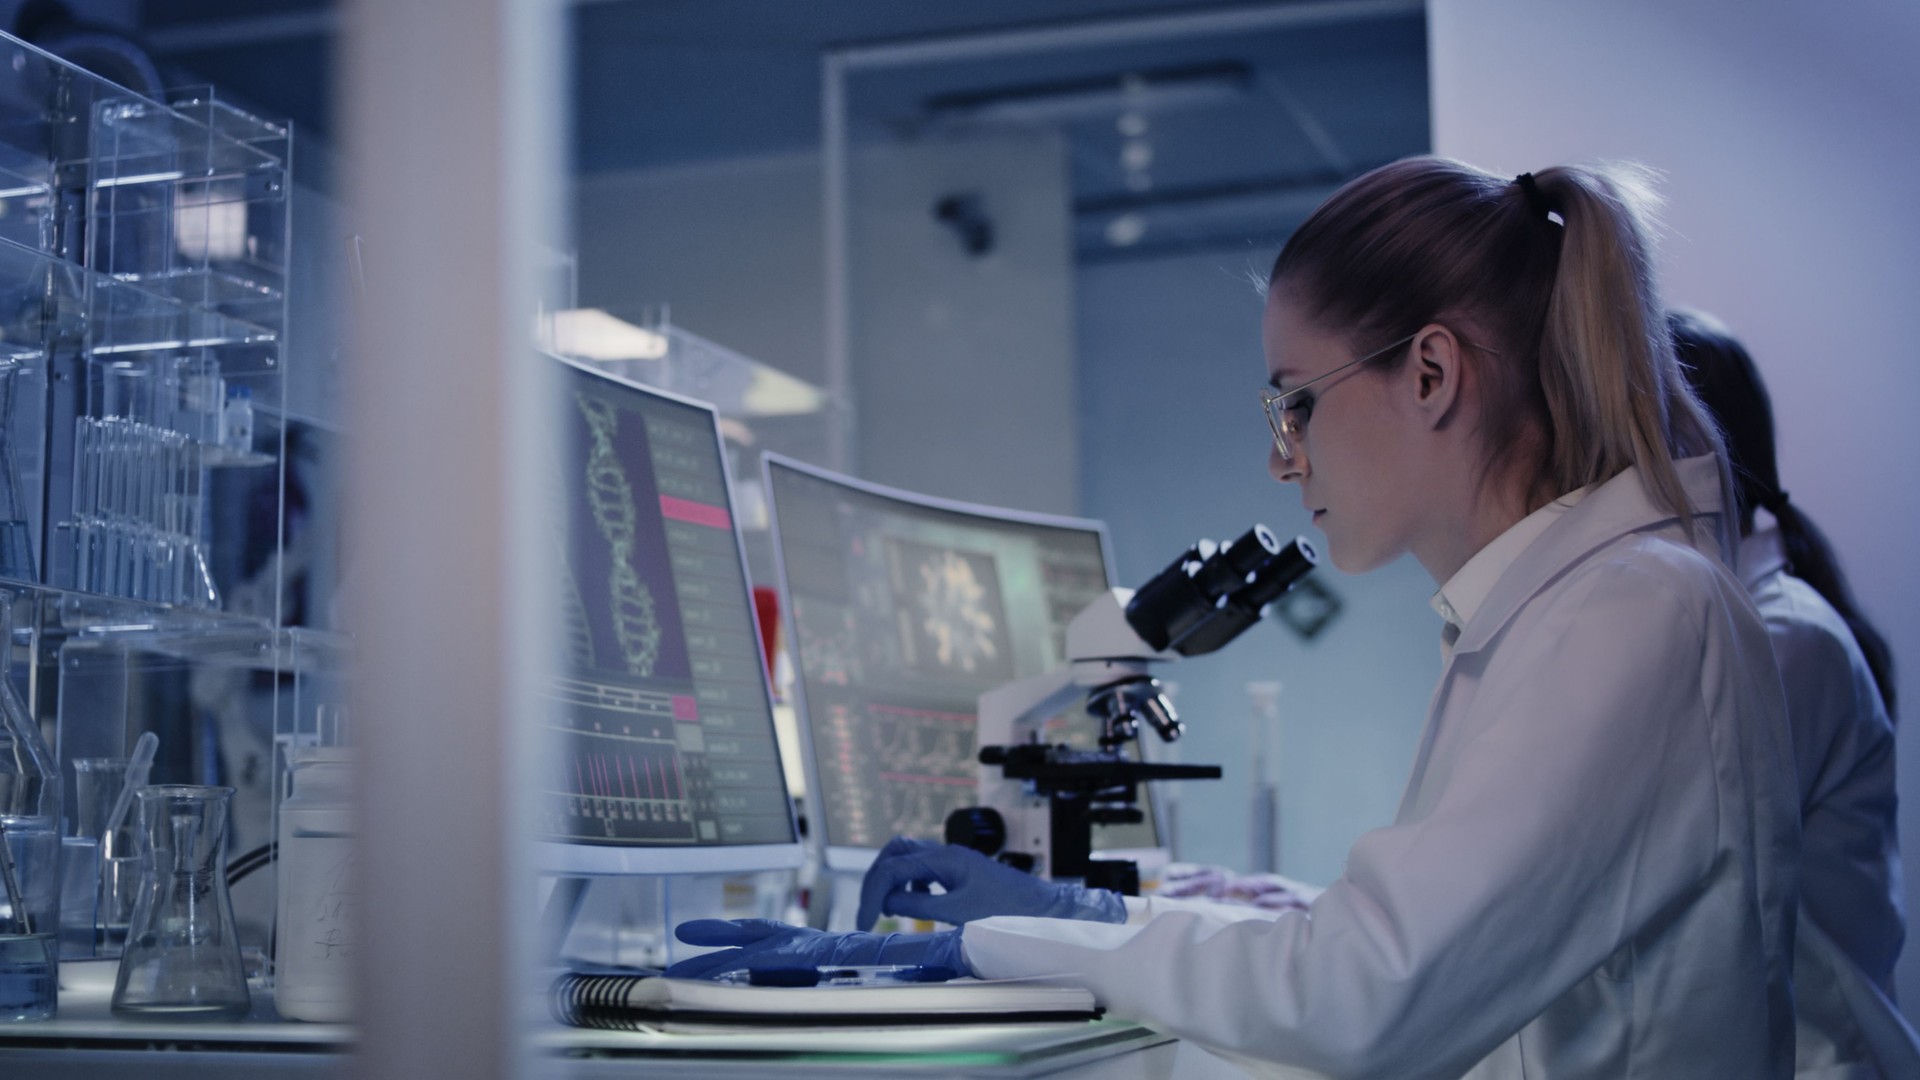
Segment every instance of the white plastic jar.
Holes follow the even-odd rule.
[[[278,827],[278,918],[275,936],[275,1006],[282,1018],[318,1022],[342,1022],[352,1019],[350,965],[357,943],[358,870],[354,848],[351,751],[335,747],[305,747],[293,751],[291,789],[281,805]]]

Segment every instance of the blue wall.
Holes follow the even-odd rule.
[[[1084,266],[1077,276],[1082,512],[1110,523],[1121,582],[1137,586],[1201,536],[1228,540],[1259,520],[1284,537],[1300,533],[1320,541],[1300,507],[1296,488],[1278,485],[1265,471],[1268,433],[1255,397],[1265,375],[1258,337],[1262,302],[1249,282],[1249,269],[1265,270],[1274,253],[1250,251]],[[1280,786],[1280,871],[1321,884],[1340,874],[1349,845],[1362,831],[1391,822],[1439,668],[1438,620],[1426,603],[1434,584],[1416,564],[1404,560],[1358,578],[1325,567],[1316,573],[1345,603],[1341,615],[1309,643],[1272,618],[1218,653],[1170,667],[1161,676],[1179,684],[1175,701],[1189,729],[1177,752],[1183,762],[1224,764],[1225,779],[1162,786],[1179,800],[1180,856],[1245,869],[1249,864],[1249,681],[1282,681],[1280,732],[1269,736],[1269,772]]]

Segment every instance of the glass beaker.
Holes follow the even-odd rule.
[[[23,370],[19,361],[0,359],[0,577],[38,581],[38,573],[32,550],[31,528],[16,466],[13,445],[14,432],[13,413],[16,385]]]
[[[140,843],[144,874],[117,976],[111,1009],[120,1015],[182,1019],[238,1019],[248,1012],[250,1003],[226,880],[226,829],[233,788],[163,784],[139,789]]]
[[[104,837],[112,809],[127,778],[129,759],[125,757],[74,758],[71,764],[74,775],[76,814],[71,835],[101,841],[104,855],[133,855],[133,821],[125,819],[113,838]]]
[[[39,726],[15,690],[10,674],[14,595],[0,591],[0,1019],[42,1019],[54,1016],[58,967],[59,839],[60,777],[40,735]]]
[[[59,896],[59,839],[48,818],[18,818],[0,814],[0,895],[0,1020],[52,1019],[57,1008]]]
[[[32,827],[57,830],[61,809],[60,773],[41,735],[40,727],[16,689],[11,676],[15,594],[0,590],[0,815],[33,820]]]
[[[128,782],[129,758],[120,757],[73,758],[72,765],[76,812],[71,835],[63,837],[61,918],[62,958],[117,957],[124,937],[138,878],[138,859],[134,856],[137,821],[131,813],[123,812],[121,824],[109,836],[107,826],[122,787]],[[117,916],[118,935],[110,952],[100,952],[100,938]],[[102,896],[103,871],[111,871],[113,890]],[[109,897],[119,905],[102,903]]]

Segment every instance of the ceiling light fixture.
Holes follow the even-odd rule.
[[[1107,223],[1105,230],[1106,241],[1113,247],[1124,247],[1131,246],[1139,242],[1145,234],[1146,224],[1143,217],[1136,213],[1127,213],[1114,218]]]
[[[629,323],[600,309],[571,309],[552,312],[551,318],[551,348],[559,354],[597,362],[664,359],[668,354],[670,345],[668,336]]]
[[[1226,62],[1121,73],[1085,79],[937,95],[926,100],[923,109],[932,120],[947,122],[1036,124],[1071,122],[1131,116],[1144,133],[1146,114],[1233,104],[1249,95],[1252,77],[1245,64]]]

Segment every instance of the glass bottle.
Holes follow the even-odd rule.
[[[14,595],[0,591],[0,1019],[45,1019],[55,1015],[58,969],[58,815],[60,803],[60,777],[33,718],[11,682],[11,653]]]
[[[161,784],[139,789],[140,850],[146,866],[112,996],[115,1015],[183,1019],[239,1019],[249,1011],[250,1003],[226,880],[226,829],[233,788]]]

